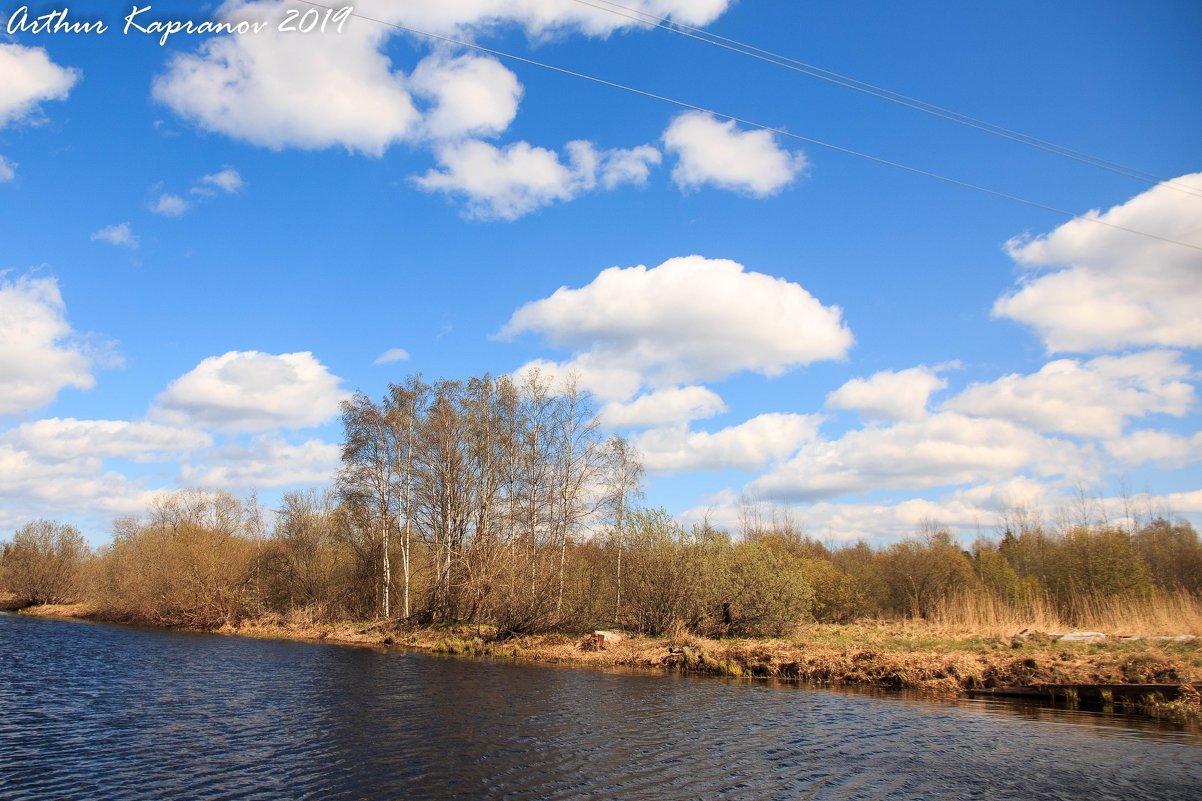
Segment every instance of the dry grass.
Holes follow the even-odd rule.
[[[1184,592],[1176,593],[1157,593],[1147,598],[1129,599],[1110,598],[1098,599],[1085,597],[1074,600],[1070,614],[1061,614],[1048,599],[1040,597],[1014,602],[1005,601],[982,593],[969,594],[940,604],[925,624],[934,630],[953,635],[971,634],[994,637],[1004,637],[1024,629],[1046,632],[1062,633],[1077,630],[1101,631],[1114,636],[1164,636],[1187,635],[1202,636],[1202,598]]]
[[[4,604],[7,599],[0,599],[0,609],[8,609],[12,611],[17,611],[21,614],[36,617],[59,618],[92,619],[97,618],[97,611],[95,607],[84,603],[62,604],[48,604],[27,606],[18,604],[7,607]]]

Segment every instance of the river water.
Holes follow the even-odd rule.
[[[979,703],[944,703],[665,675],[619,674],[446,658],[403,652],[158,631],[0,614],[0,799],[663,799],[1202,799],[1202,737],[1160,726],[1142,728],[1121,719]]]

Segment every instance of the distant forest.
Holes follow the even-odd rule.
[[[76,527],[42,519],[23,526],[2,547],[0,585],[20,604],[84,602],[109,619],[205,629],[262,617],[304,622],[376,619],[418,624],[476,622],[510,634],[617,627],[653,636],[683,629],[709,636],[782,637],[804,622],[849,622],[863,618],[910,618],[987,625],[1021,620],[1083,626],[1132,609],[1197,615],[1202,602],[1202,545],[1189,523],[1128,513],[1118,524],[1083,518],[1053,525],[1019,509],[1007,510],[993,537],[982,536],[966,551],[947,530],[932,522],[904,541],[878,548],[864,544],[824,544],[807,535],[785,513],[748,502],[733,533],[703,523],[687,529],[663,510],[642,505],[643,470],[637,453],[622,437],[603,437],[588,397],[571,383],[559,387],[535,372],[521,381],[485,376],[466,381],[407,379],[378,401],[359,393],[342,405],[342,464],[335,487],[285,494],[269,525],[255,497],[240,500],[224,492],[178,491],[161,495],[143,516],[116,519],[111,544],[92,552]]]

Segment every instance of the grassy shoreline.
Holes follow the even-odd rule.
[[[368,646],[394,646],[445,654],[507,658],[527,662],[603,669],[630,668],[734,677],[764,677],[828,686],[870,686],[913,691],[934,697],[958,697],[980,688],[1059,684],[1088,685],[1157,683],[1187,686],[1175,701],[1148,697],[1134,704],[1116,704],[1116,709],[1194,723],[1202,722],[1202,699],[1187,687],[1202,681],[1202,641],[1179,642],[1109,638],[1094,642],[1063,642],[1040,636],[1026,640],[953,631],[915,622],[866,622],[846,625],[816,624],[802,627],[788,640],[706,639],[683,632],[671,637],[654,638],[631,636],[595,648],[589,635],[544,634],[497,639],[491,627],[470,625],[411,627],[384,621],[347,621],[328,623],[266,617],[217,628],[214,633],[249,637]],[[36,616],[104,621],[107,617],[85,604],[27,607],[18,613]]]

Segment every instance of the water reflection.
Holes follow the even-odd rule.
[[[603,673],[340,647],[183,634],[0,616],[0,797],[10,799],[80,798],[605,799],[1114,798],[1189,798],[1202,778],[1202,738],[1168,729],[1141,729],[1122,719],[983,701],[932,702],[892,696],[619,672]]]

